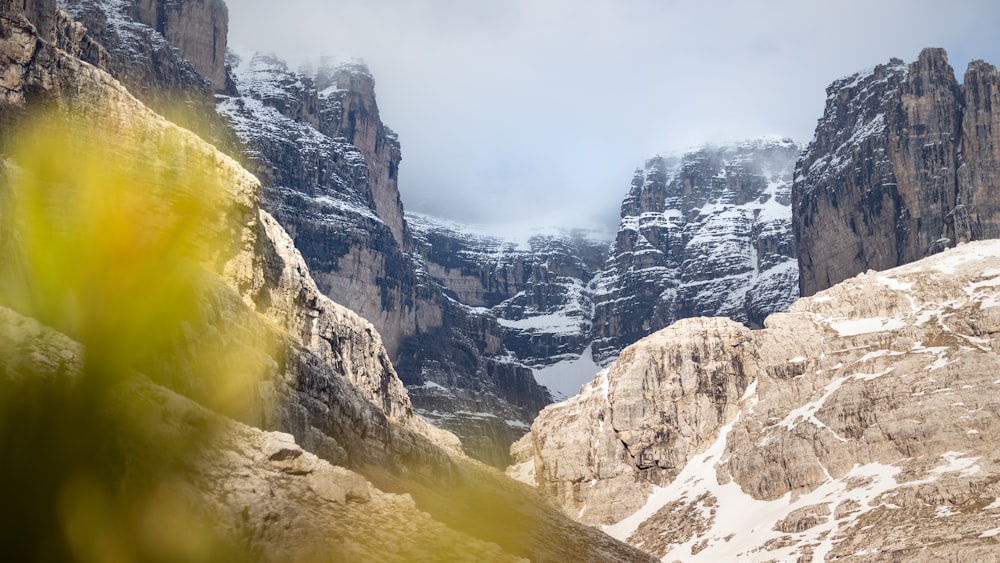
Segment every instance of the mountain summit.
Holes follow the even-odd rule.
[[[829,88],[825,111],[817,126],[815,137],[806,149],[796,169],[793,193],[794,226],[801,273],[801,293],[808,296],[866,269],[880,270],[901,265],[964,242],[1000,237],[1000,199],[995,188],[1000,182],[1000,153],[997,148],[1000,135],[1000,76],[995,67],[979,60],[971,62],[960,85],[943,49],[924,49],[916,62],[906,64],[897,59],[834,82]]]

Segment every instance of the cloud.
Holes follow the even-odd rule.
[[[586,222],[615,216],[635,168],[658,151],[773,133],[785,134],[807,143],[824,106],[826,85],[837,78],[897,57],[912,61],[924,46],[945,46],[960,75],[972,57],[1000,63],[1000,45],[994,38],[1000,7],[986,0],[945,3],[932,0],[851,1],[821,4],[787,0],[690,2],[678,0],[514,0],[486,2],[455,0],[284,0],[229,0],[231,43],[279,54],[293,63],[326,54],[364,58],[375,76],[383,120],[400,135],[404,159],[399,173],[404,206],[458,220],[497,224],[519,219],[537,222]]]

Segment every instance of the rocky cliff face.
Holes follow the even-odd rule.
[[[519,362],[533,368],[536,378],[562,397],[574,395],[598,364],[610,361],[628,344],[681,318],[704,315],[729,317],[751,326],[759,326],[767,314],[787,308],[796,298],[797,273],[790,223],[791,174],[799,147],[788,139],[766,138],[731,146],[707,147],[676,157],[655,157],[636,176],[622,207],[622,223],[613,244],[570,235],[530,237],[522,244],[464,226],[416,215],[409,216],[426,271],[464,305],[488,308],[503,327],[503,342]]]
[[[634,177],[631,190],[622,205],[621,226],[606,263],[595,282],[594,357],[602,361],[612,358],[625,346],[682,318],[702,315],[727,317],[757,327],[769,313],[783,310],[795,300],[795,253],[790,230],[790,202],[791,172],[800,147],[786,139],[768,138],[728,147],[707,147],[676,157],[654,157]]]
[[[160,445],[220,417],[139,376],[130,376],[114,405],[141,414],[164,439],[146,435],[141,445],[122,443],[130,470],[147,465],[155,476],[172,464],[187,466],[185,483],[166,483],[176,498],[205,507],[211,521],[263,560],[310,560],[320,550],[325,558],[358,554],[392,561],[418,557],[566,560],[581,553],[589,560],[632,560],[642,555],[599,533],[568,522],[531,493],[456,452],[457,440],[417,417],[373,325],[321,295],[287,232],[259,206],[260,186],[256,178],[209,144],[150,111],[110,75],[76,58],[37,35],[39,19],[20,10],[5,10],[0,18],[0,53],[14,55],[1,61],[5,94],[3,132],[11,132],[34,103],[58,108],[66,121],[85,126],[69,141],[79,147],[116,147],[110,162],[145,173],[150,185],[129,181],[124,188],[139,193],[150,206],[139,211],[157,217],[179,213],[170,205],[174,193],[198,192],[211,219],[196,226],[211,254],[197,274],[205,285],[182,329],[172,337],[170,354],[127,366],[194,398],[208,382],[199,379],[198,357],[210,341],[222,341],[229,360],[251,361],[262,369],[251,382],[249,408],[239,415],[261,428],[283,430],[322,459],[364,472],[370,481],[347,469],[333,467],[301,449],[288,435],[265,433],[225,421],[201,458],[174,459]],[[0,308],[0,367],[4,385],[22,385],[28,377],[73,378],[89,354],[70,338],[90,336],[66,322],[67,337],[5,308]],[[29,256],[18,233],[26,220],[11,216],[18,208],[23,162],[7,154],[0,162],[0,224],[3,280],[19,272],[17,261]],[[31,444],[28,451],[1,440],[6,459],[60,458],[47,441]],[[205,191],[206,183],[179,181],[188,166],[203,170],[222,192]],[[418,509],[407,497],[374,491],[374,481],[391,490],[414,492]],[[69,129],[59,120],[51,125],[52,140]],[[30,418],[17,426],[30,435],[39,419]],[[140,437],[125,425],[114,425],[127,440]],[[161,162],[164,146],[184,156]],[[0,297],[5,304],[21,305],[7,293]],[[53,161],[65,167],[73,160],[55,157]],[[122,414],[111,408],[105,415],[114,419]]]
[[[764,330],[750,330],[726,319],[688,319],[630,346],[577,397],[545,409],[515,451],[524,464],[517,469],[579,521],[605,525],[606,531],[666,560],[838,558],[931,560],[975,558],[995,552],[1000,491],[997,485],[996,434],[1000,427],[996,395],[1000,325],[1000,243],[989,241],[965,245],[897,269],[857,276],[768,318]]]
[[[228,12],[223,0],[57,0],[57,13],[65,13],[63,29],[72,22],[82,48],[71,52],[75,57],[108,71],[146,105],[231,153],[239,143],[215,112],[213,92],[232,91],[232,84],[227,78],[224,58],[228,28]]]
[[[376,324],[393,356],[404,338],[412,335],[416,321],[412,291],[415,276],[401,245],[395,240],[392,226],[380,218],[375,201],[384,196],[377,194],[371,178],[389,175],[399,164],[399,147],[392,132],[383,129],[377,143],[396,158],[384,166],[377,166],[362,149],[353,143],[354,127],[342,132],[342,98],[361,98],[366,92],[348,94],[334,85],[320,93],[313,79],[290,71],[283,62],[272,57],[258,55],[231,59],[241,96],[221,98],[219,111],[228,118],[247,146],[250,165],[264,181],[263,203],[294,237],[324,294],[341,297],[344,304]],[[378,122],[377,112],[364,120]],[[392,195],[398,202],[398,193],[392,184]],[[367,74],[362,68],[354,71]]]
[[[215,91],[226,90],[227,78],[225,63],[228,29],[228,8],[222,0],[183,0],[179,1],[157,0],[138,0],[135,10],[135,20],[152,28],[162,34],[170,45],[177,48],[181,57],[191,63],[199,74],[210,82]]]
[[[520,435],[549,397],[534,381],[529,370],[509,360],[496,319],[448,298],[438,281],[428,275],[419,254],[411,251],[413,243],[403,214],[396,183],[401,151],[395,135],[380,122],[374,95],[374,81],[364,66],[353,63],[338,67],[327,61],[311,76],[292,71],[272,56],[248,55],[231,59],[240,96],[220,97],[219,110],[232,124],[247,147],[250,165],[264,180],[263,204],[291,234],[322,291],[370,320],[381,334],[402,380],[408,387],[419,414],[461,435],[469,453],[500,466],[506,463],[508,445]]]
[[[53,104],[94,124],[77,143],[103,146],[108,138],[122,138],[130,141],[121,157],[128,162],[144,162],[164,143],[177,142],[199,156],[188,158],[192,162],[209,162],[226,188],[229,198],[220,202],[213,201],[222,220],[205,232],[206,239],[219,241],[221,250],[217,262],[224,283],[217,286],[210,301],[219,311],[206,315],[205,323],[222,323],[224,319],[243,319],[246,323],[247,348],[261,339],[284,338],[288,352],[275,361],[272,392],[265,396],[284,397],[286,401],[263,401],[256,415],[258,425],[292,431],[299,439],[343,463],[366,459],[393,464],[384,445],[397,430],[404,449],[416,447],[423,423],[415,414],[373,327],[320,294],[288,236],[269,215],[258,208],[259,185],[256,179],[214,148],[163,119],[137,101],[107,73],[74,59],[48,42],[30,42],[35,51],[24,68],[19,89],[35,93],[32,102]],[[345,419],[314,419],[313,402],[319,400],[323,411],[342,401],[336,412],[349,413]],[[268,336],[267,324],[276,324],[284,329],[287,337]],[[382,436],[376,442],[357,441],[363,435]],[[440,458],[433,447],[425,451]],[[7,122],[5,130],[14,130],[13,123]]]
[[[978,60],[970,64],[963,84],[958,83],[943,49],[925,49],[916,62],[907,65],[898,59],[835,82],[829,88],[826,108],[813,139],[796,168],[793,198],[795,236],[799,248],[800,284],[802,295],[810,295],[866,269],[885,269],[910,262],[962,242],[996,237],[999,233],[996,199],[987,187],[997,184],[996,98],[999,75],[994,67]]]
[[[417,250],[429,275],[440,284],[458,301],[470,307],[489,309],[502,328],[503,343],[517,361],[530,367],[540,367],[579,357],[590,342],[590,324],[593,307],[588,286],[606,257],[608,243],[592,233],[551,231],[525,235],[520,241],[478,231],[473,227],[418,214],[408,214],[407,218],[413,232]]]

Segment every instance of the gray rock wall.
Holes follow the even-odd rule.
[[[961,242],[996,237],[998,232],[997,204],[988,187],[998,185],[994,102],[998,77],[996,68],[981,61],[971,62],[963,85],[958,83],[943,49],[924,49],[916,62],[906,65],[897,59],[835,82],[828,89],[827,105],[814,137],[796,168],[793,192],[794,226],[801,272],[800,287],[802,295],[810,295],[867,269],[881,270],[913,261]]]
[[[733,146],[707,147],[676,157],[654,157],[634,177],[630,192],[622,203],[622,223],[605,265],[595,282],[593,331],[595,359],[613,358],[623,347],[679,319],[697,316],[724,316],[757,327],[769,313],[783,310],[795,300],[795,249],[791,241],[789,195],[792,168],[800,147],[789,140],[766,139]]]

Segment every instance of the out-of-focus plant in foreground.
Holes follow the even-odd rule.
[[[122,402],[121,387],[140,370],[182,346],[186,335],[197,334],[199,296],[203,294],[213,251],[202,235],[209,221],[218,221],[219,173],[195,162],[181,136],[118,124],[106,128],[82,118],[49,115],[2,134],[4,158],[0,165],[0,305],[52,327],[82,344],[82,358],[63,359],[53,365],[31,357],[32,350],[0,346],[0,483],[4,490],[0,515],[0,552],[10,561],[72,561],[103,562],[242,560],[247,556],[234,541],[215,532],[210,517],[183,493],[190,459],[196,458],[212,431],[210,417],[166,432],[155,424],[167,424]],[[209,374],[218,381],[207,388],[231,389],[253,366],[240,365],[238,371]],[[203,346],[198,354],[218,354],[203,364],[224,367],[226,351]]]

